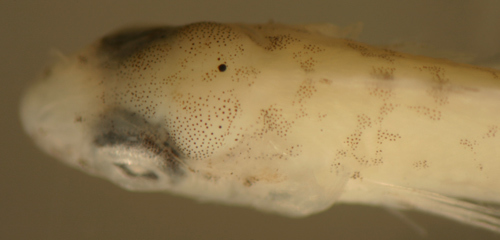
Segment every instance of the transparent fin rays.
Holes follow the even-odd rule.
[[[495,232],[500,233],[500,209],[466,201],[423,190],[394,185],[380,182],[367,180],[369,182],[384,188],[383,193],[388,195],[392,195],[397,198],[397,202],[402,208],[410,210],[419,210],[442,216],[467,224],[487,229]]]

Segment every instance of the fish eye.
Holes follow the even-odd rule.
[[[222,72],[226,71],[227,67],[225,64],[222,64],[218,66],[219,71]]]
[[[128,177],[135,178],[139,178],[149,180],[158,180],[159,177],[153,172],[155,171],[148,170],[148,169],[138,165],[132,165],[120,163],[114,163],[113,165],[117,167],[122,173]]]

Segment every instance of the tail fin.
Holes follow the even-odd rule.
[[[495,232],[500,233],[500,208],[497,206],[490,206],[450,197],[428,191],[405,187],[373,181],[369,181],[384,188],[384,192],[394,196],[399,206],[404,209],[411,210],[418,210],[446,217],[467,224],[490,230]]]

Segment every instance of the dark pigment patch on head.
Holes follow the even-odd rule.
[[[99,130],[94,139],[94,145],[97,147],[111,147],[115,146],[124,147],[127,149],[136,149],[153,154],[159,157],[163,160],[160,167],[174,177],[179,177],[185,174],[181,166],[184,159],[183,155],[171,140],[170,135],[165,128],[159,125],[155,125],[148,122],[140,116],[132,112],[125,110],[120,110],[114,109],[105,113],[103,119],[95,128]],[[129,170],[127,171],[124,167],[119,164],[113,164],[122,169],[124,173],[130,176],[135,175]],[[145,177],[149,179],[157,179],[153,175],[146,173]]]
[[[222,72],[226,71],[227,67],[225,64],[222,64],[218,66],[219,71]]]
[[[98,54],[107,55],[111,60],[118,61],[122,61],[146,48],[156,42],[170,38],[176,34],[178,28],[172,27],[156,27],[154,28],[144,28],[126,29],[105,37],[101,40],[97,52]]]

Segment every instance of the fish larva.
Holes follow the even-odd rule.
[[[406,54],[337,37],[317,25],[248,24],[224,24],[204,22],[181,26],[130,28],[109,35],[71,56],[63,58],[52,66],[26,91],[21,104],[21,117],[24,128],[42,150],[64,162],[91,174],[108,179],[129,190],[146,191],[165,191],[198,199],[247,206],[291,216],[306,216],[326,209],[337,203],[354,203],[424,211],[500,232],[500,71],[446,60]]]

